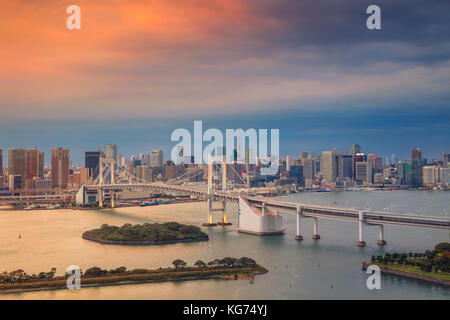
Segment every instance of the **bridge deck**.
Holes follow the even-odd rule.
[[[328,206],[284,201],[258,196],[251,196],[232,190],[226,192],[218,191],[214,191],[210,196],[206,189],[193,188],[185,186],[171,185],[160,183],[153,183],[149,184],[129,184],[101,185],[102,190],[127,190],[144,189],[169,192],[177,192],[199,196],[207,198],[211,196],[215,200],[220,201],[235,202],[239,202],[239,196],[246,198],[253,206],[260,206],[264,203],[267,208],[281,212],[297,214],[297,206],[302,206],[302,215],[308,217],[318,217],[342,220],[346,220],[359,221],[359,209]],[[408,226],[446,229],[450,230],[450,219],[442,217],[432,216],[423,216],[411,214],[392,213],[388,212],[369,210],[362,210],[364,214],[364,222],[371,224],[392,224]],[[98,190],[99,186],[86,186],[88,190]]]

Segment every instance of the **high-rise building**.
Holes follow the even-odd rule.
[[[372,177],[373,175],[372,168],[369,162],[357,162],[356,165],[355,176],[355,180],[363,182],[372,183],[373,181]]]
[[[373,170],[378,173],[383,171],[383,165],[382,158],[377,156],[376,154],[369,154],[368,157],[368,161],[370,164]]]
[[[67,187],[69,179],[69,164],[70,160],[69,149],[61,148],[55,148],[51,150],[51,166],[52,188],[60,188],[62,189]]]
[[[317,168],[316,163],[317,163],[316,159],[303,159],[303,174],[304,182],[306,187],[310,187],[312,186],[312,182],[315,178],[315,176],[317,172]]]
[[[352,144],[351,147],[351,155],[355,155],[359,153],[361,153],[361,146],[358,144]]]
[[[105,147],[105,159],[109,161],[114,161],[114,163],[116,163],[118,158],[117,149],[117,145],[115,144],[106,144]]]
[[[151,151],[150,158],[150,166],[153,167],[163,167],[164,163],[163,151],[158,149],[155,149]]]
[[[39,165],[40,167],[39,158],[39,150],[37,149],[28,149],[25,151],[26,167],[26,180],[32,180],[36,177],[39,177]]]
[[[396,155],[394,154],[391,155],[390,165],[395,168],[396,167],[397,167],[398,160]]]
[[[353,179],[354,175],[353,156],[351,155],[344,155],[342,156],[343,166],[343,178],[346,178]]]
[[[294,157],[292,156],[286,156],[286,171],[290,171],[291,166],[295,165],[294,164]]]
[[[8,149],[8,174],[11,176],[20,176],[21,178],[20,183],[21,187],[23,186],[26,176],[26,149],[22,148],[12,148]]]
[[[444,168],[445,168],[449,167],[450,163],[450,153],[446,153],[448,154],[444,154],[444,159],[443,164]]]
[[[343,179],[343,169],[342,152],[332,151],[324,151],[321,158],[321,163],[320,165],[322,174],[324,179],[329,182],[335,182]]]
[[[44,178],[45,160],[44,156],[44,152],[39,152],[38,157],[38,167],[39,167],[38,172],[38,176],[41,180],[42,179]]]
[[[422,155],[421,148],[416,148],[412,150],[411,155],[411,160],[420,160],[422,159]]]
[[[289,176],[295,179],[295,183],[298,185],[302,185],[304,184],[303,179],[303,167],[300,165],[292,165],[290,168],[289,172]]]
[[[422,185],[422,169],[424,165],[424,161],[422,160],[407,160],[404,165],[404,169],[405,181],[406,184],[414,187],[418,187]]]
[[[85,152],[85,168],[89,169],[90,171],[89,173],[91,177],[95,180],[98,175],[99,171],[99,165],[101,153],[99,152]]]

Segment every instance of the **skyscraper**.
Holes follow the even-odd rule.
[[[416,148],[412,150],[411,155],[411,160],[421,160],[422,158],[421,148]]]
[[[70,160],[69,153],[69,149],[59,148],[55,148],[51,150],[51,166],[52,188],[66,188],[68,183],[69,177],[69,164]]]
[[[8,175],[13,176],[20,176],[21,178],[21,182],[22,186],[25,180],[26,174],[26,149],[22,148],[12,148],[8,149]]]
[[[346,178],[353,179],[354,175],[353,160],[353,156],[351,155],[344,155],[342,156],[343,170],[343,178]]]
[[[321,158],[321,172],[325,180],[329,182],[335,182],[343,179],[343,167],[342,152],[332,151],[324,151]]]
[[[292,156],[287,156],[286,159],[286,171],[290,171],[291,166],[295,165],[294,164],[294,157]]]
[[[115,144],[106,144],[105,147],[105,159],[109,161],[114,161],[114,163],[116,163],[118,158],[117,155],[117,145]]]
[[[158,149],[155,149],[151,151],[150,158],[150,166],[153,167],[163,167],[164,163],[163,158],[163,151]]]
[[[445,168],[449,167],[450,163],[450,153],[446,153],[448,154],[444,154],[444,159],[443,164],[444,168]]]
[[[351,147],[351,155],[355,155],[359,153],[361,153],[361,146],[358,144],[352,144]]]
[[[99,172],[99,164],[101,152],[85,152],[85,168],[89,169],[89,173],[91,177],[95,180]]]

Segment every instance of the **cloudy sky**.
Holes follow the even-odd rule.
[[[383,157],[393,153],[407,159],[411,148],[421,146],[426,157],[441,159],[444,152],[450,151],[450,1],[424,1],[408,0],[386,1],[346,0],[95,0],[1,0],[0,8],[0,149],[16,146],[37,147],[46,152],[52,147],[70,147],[74,162],[82,162],[84,150],[93,150],[106,143],[117,143],[124,154],[148,153],[151,148],[162,148],[167,154],[175,143],[170,143],[170,132],[179,127],[191,129],[195,120],[203,120],[205,128],[280,128],[281,154],[295,154],[307,150],[320,151],[334,148],[345,151],[354,142],[361,144],[365,152],[379,153]],[[382,30],[367,30],[365,9],[372,4],[381,6]],[[67,30],[66,7],[76,3],[81,9],[81,30]]]

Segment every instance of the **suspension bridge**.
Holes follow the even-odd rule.
[[[358,240],[357,245],[362,247],[366,245],[364,228],[374,226],[379,228],[378,245],[385,245],[384,230],[384,225],[398,225],[408,227],[416,227],[448,230],[450,235],[450,219],[446,217],[428,216],[351,208],[329,206],[285,201],[261,196],[253,196],[251,189],[244,189],[238,188],[246,183],[241,176],[242,184],[229,181],[227,174],[227,170],[232,167],[226,164],[225,157],[210,157],[207,165],[208,181],[206,188],[184,184],[196,175],[204,174],[204,169],[200,167],[192,168],[180,176],[166,182],[151,182],[138,179],[126,170],[115,170],[113,162],[100,161],[100,174],[94,184],[83,186],[77,195],[86,200],[85,194],[95,194],[101,208],[107,205],[115,207],[115,194],[124,191],[148,190],[155,193],[166,193],[196,197],[208,201],[207,219],[203,226],[208,227],[232,225],[228,220],[226,207],[227,203],[238,203],[238,209],[238,231],[260,235],[284,234],[282,214],[296,214],[296,240],[302,240],[301,230],[302,220],[308,218],[313,220],[313,239],[320,240],[319,225],[319,219],[330,219],[354,222],[358,223]],[[216,223],[212,220],[214,211],[219,211],[222,217],[220,221]],[[221,203],[217,209],[213,207],[214,202]]]

